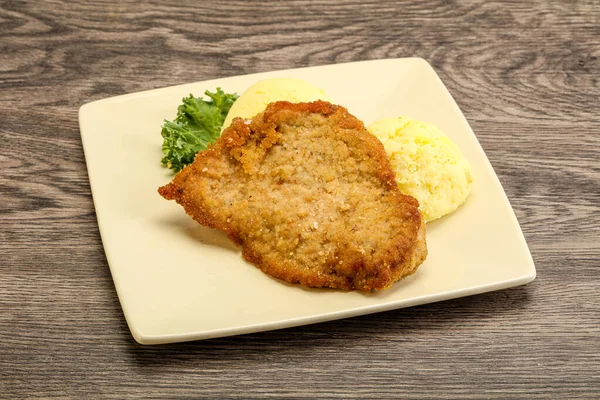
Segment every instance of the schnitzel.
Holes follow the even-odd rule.
[[[265,111],[250,120],[235,118],[213,146],[197,154],[194,162],[179,172],[169,184],[158,189],[165,199],[175,200],[200,224],[226,232],[231,240],[242,248],[243,257],[269,275],[287,282],[308,286],[365,291],[387,289],[396,281],[415,272],[426,256],[425,226],[415,199],[400,192],[396,186],[395,177],[381,142],[367,131],[362,122],[342,107],[323,101],[308,103],[275,102],[268,105]]]
[[[306,286],[365,291],[388,288],[396,281],[415,272],[426,256],[425,227],[416,199],[398,192],[393,172],[383,147],[377,138],[367,132],[362,122],[342,107],[323,101],[309,103],[276,102],[269,104],[265,111],[251,120],[235,119],[213,146],[197,155],[193,163],[179,172],[169,184],[160,188],[159,192],[164,198],[177,201],[200,224],[226,232],[231,240],[242,248],[243,257],[269,275],[290,283],[299,283]]]

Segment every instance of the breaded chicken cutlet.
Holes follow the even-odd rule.
[[[160,188],[159,192],[164,198],[177,201],[200,224],[226,232],[231,240],[242,248],[243,257],[269,275],[290,283],[298,283],[310,287],[326,287],[347,290],[369,291],[389,288],[394,282],[415,272],[426,256],[425,227],[415,199],[398,191],[393,172],[381,142],[364,128],[364,124],[342,107],[322,101],[310,103],[274,102],[249,122],[236,117],[211,148],[197,154],[194,162],[179,172],[169,184]]]

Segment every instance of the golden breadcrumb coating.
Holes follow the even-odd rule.
[[[159,192],[165,199],[174,199],[200,224],[224,231],[242,250],[243,257],[270,275],[290,283],[299,283],[307,286],[366,291],[389,288],[395,281],[414,272],[426,257],[425,228],[416,199],[398,192],[393,171],[380,141],[366,130],[363,123],[342,107],[322,101],[309,103],[274,102],[249,122],[237,117],[208,151],[199,152],[193,163],[179,172],[169,184],[160,188]]]

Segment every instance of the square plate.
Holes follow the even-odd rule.
[[[463,114],[431,66],[419,57],[359,62],[272,72],[218,79],[119,96],[86,104],[79,111],[80,129],[99,227],[108,262],[127,322],[135,340],[144,345],[202,339],[282,328],[360,315],[443,300],[521,285],[535,279],[535,267],[516,218],[497,177]],[[406,115],[436,124],[455,142],[472,165],[475,176],[472,192],[466,203],[455,212],[427,225],[429,256],[416,274],[397,283],[389,290],[368,294],[330,290],[314,290],[280,283],[244,261],[239,250],[220,232],[199,225],[186,215],[182,207],[161,198],[156,189],[171,180],[173,174],[160,165],[162,140],[160,130],[164,119],[173,119],[181,99],[191,93],[197,96],[221,86],[226,92],[240,93],[259,80],[273,77],[294,77],[306,80],[324,89],[334,102],[346,107],[367,125],[380,118]]]

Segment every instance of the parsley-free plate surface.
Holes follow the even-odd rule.
[[[435,72],[425,60],[415,58],[359,62],[265,73],[212,80],[131,94],[93,102],[82,106],[79,113],[80,128],[99,227],[106,255],[126,320],[135,339],[143,345],[202,339],[282,328],[394,309],[496,290],[527,283],[535,278],[535,267],[515,216],[497,177],[464,116]],[[460,148],[473,167],[475,178],[471,196],[455,213],[427,225],[428,258],[414,275],[397,283],[389,290],[368,294],[330,290],[314,290],[278,282],[243,260],[240,252],[223,233],[199,225],[185,214],[182,207],[159,196],[157,188],[171,180],[172,174],[160,165],[162,139],[159,131],[164,119],[173,119],[181,99],[191,93],[197,96],[218,86],[229,92],[242,92],[257,81],[272,77],[294,77],[304,79],[324,89],[332,99],[368,124],[380,118],[406,115],[433,123],[443,130]]]

